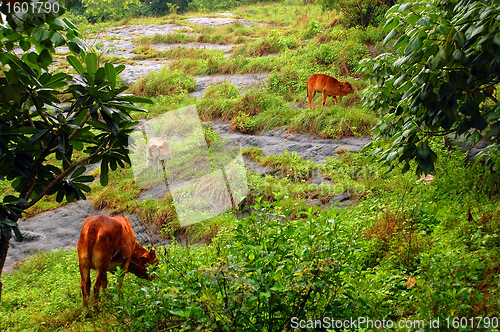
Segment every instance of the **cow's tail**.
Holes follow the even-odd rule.
[[[98,228],[96,225],[97,217],[90,222],[90,223],[87,234],[87,245],[88,243],[87,252],[87,265],[88,267],[86,276],[87,280],[91,280],[90,279],[91,262],[93,249],[95,245],[97,240]]]

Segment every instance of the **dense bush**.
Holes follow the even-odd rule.
[[[394,0],[318,0],[324,10],[336,10],[342,12],[343,16],[343,25],[347,27],[353,27],[358,26],[365,28],[370,25],[377,26],[384,21],[384,17],[386,10],[397,2]]]
[[[137,95],[153,97],[154,96],[179,93],[184,93],[193,91],[196,86],[196,81],[194,77],[188,76],[181,72],[176,70],[165,69],[152,72],[138,80],[134,86],[129,91]]]
[[[233,230],[217,239],[209,246],[202,248],[187,248],[172,246],[166,249],[161,268],[155,281],[150,285],[138,288],[130,287],[123,291],[122,298],[117,297],[116,288],[112,288],[119,316],[132,330],[148,330],[154,327],[170,328],[174,326],[179,330],[250,331],[261,331],[282,330],[289,326],[292,316],[301,319],[327,316],[340,318],[350,316],[349,302],[355,301],[355,296],[347,286],[345,281],[351,271],[352,255],[355,245],[352,236],[344,226],[335,221],[335,214],[328,220],[314,217],[314,211],[306,212],[307,218],[299,220],[285,221],[290,211],[285,207],[286,197],[281,197],[276,206],[264,202],[255,206],[255,213],[243,220],[237,221]]]

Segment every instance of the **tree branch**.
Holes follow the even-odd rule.
[[[54,136],[57,133],[55,132],[53,127],[43,112],[41,107],[36,99],[33,95],[34,94],[30,93],[31,98],[33,101],[37,111],[48,127],[49,128],[50,128]]]
[[[79,126],[81,128],[83,128],[84,124],[89,120],[90,116],[90,112],[87,112],[86,116],[85,117],[82,121]],[[69,135],[68,140],[71,141],[74,136],[80,131],[80,129],[76,129]]]
[[[36,183],[35,178],[39,168],[47,156],[51,154],[49,150],[55,140],[55,136],[53,135],[50,140],[47,147],[41,152],[39,157],[34,163],[33,169],[28,178],[23,189],[20,194],[20,198],[21,197],[27,200],[31,195],[35,187]]]
[[[61,181],[65,177],[71,173],[76,167],[82,165],[96,156],[102,151],[109,141],[111,139],[109,138],[104,139],[100,145],[95,152],[91,155],[71,165],[58,176],[41,191],[34,199],[29,202],[25,209],[31,207],[36,203],[50,190]]]

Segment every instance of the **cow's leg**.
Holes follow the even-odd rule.
[[[159,170],[158,163],[158,158],[155,158],[153,162],[153,169],[156,175],[157,173],[158,175],[158,168]]]
[[[158,179],[163,178],[163,168],[160,157],[158,157]]]
[[[86,264],[86,258],[82,259],[80,259],[79,263],[81,279],[81,286],[83,301],[83,307],[87,307],[88,305],[88,301],[90,294],[91,283],[90,276],[90,269]]]
[[[105,290],[107,286],[107,268],[105,269],[97,269],[96,281],[94,287],[94,307],[98,307],[98,301],[100,289]]]
[[[333,96],[334,102],[335,102],[335,106],[337,106],[337,100],[336,96]]]
[[[309,107],[310,109],[314,109],[313,102],[312,102],[316,92],[313,88],[312,91],[309,91],[308,99],[309,101]]]
[[[123,266],[123,271],[124,271],[120,276],[118,282],[118,287],[117,285],[118,291],[119,293],[122,286],[123,282],[125,275],[128,269],[130,262],[126,262]]]
[[[327,96],[327,94],[326,90],[323,90],[322,105],[322,107],[324,107]]]

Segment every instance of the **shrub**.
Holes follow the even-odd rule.
[[[305,180],[309,180],[313,177],[317,170],[312,159],[304,160],[293,150],[290,154],[286,149],[283,154],[279,155],[270,155],[265,157],[260,160],[261,164],[274,167],[277,171],[277,175],[288,178],[293,181],[298,182]]]
[[[130,330],[149,330],[153,327],[174,327],[184,330],[241,331],[257,331],[284,330],[290,323],[291,318],[308,319],[315,317],[346,317],[350,314],[349,303],[356,301],[356,296],[344,282],[350,273],[349,266],[352,262],[354,241],[353,236],[342,224],[336,223],[334,219],[325,220],[314,217],[314,210],[305,211],[306,219],[286,221],[287,215],[292,212],[286,205],[288,198],[280,197],[280,202],[273,206],[266,202],[258,203],[250,217],[236,221],[231,234],[224,232],[208,247],[179,247],[174,245],[165,248],[165,255],[160,256],[161,263],[155,280],[148,286],[132,286],[122,290],[122,298],[118,297],[117,289],[111,284],[110,291],[116,302],[116,313]]]
[[[323,10],[336,10],[342,12],[343,16],[343,25],[347,27],[354,27],[359,26],[364,29],[370,25],[377,26],[384,21],[384,16],[387,9],[396,3],[394,0],[320,0],[319,2]]]
[[[138,95],[150,97],[169,94],[190,92],[194,90],[196,86],[196,81],[194,77],[187,75],[180,71],[176,70],[171,70],[166,68],[159,71],[154,71],[138,80],[136,84],[130,89],[130,93]]]
[[[225,98],[229,99],[238,97],[240,94],[238,89],[234,84],[227,82],[223,82],[223,83],[211,85],[212,86],[208,87],[204,93],[203,98]]]

